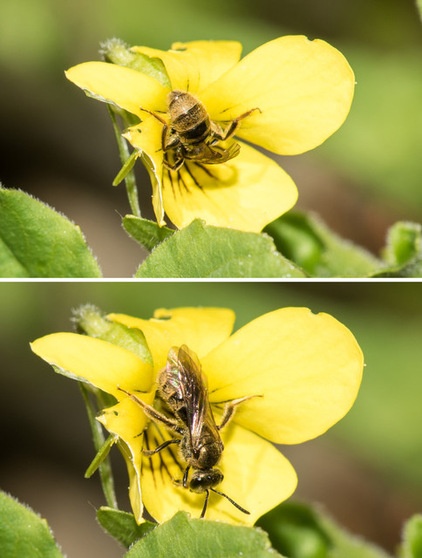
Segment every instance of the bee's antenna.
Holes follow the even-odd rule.
[[[211,490],[219,495],[224,497],[233,505],[242,512],[246,514],[250,515],[250,512],[238,504],[226,494],[219,491],[213,488],[209,488]],[[208,499],[208,490],[206,500],[204,507],[206,510],[206,506]],[[203,513],[205,513],[204,509],[203,508]],[[203,515],[200,516],[203,517]]]

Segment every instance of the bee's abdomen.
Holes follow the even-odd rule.
[[[210,133],[210,120],[207,112],[201,102],[197,100],[194,96],[186,92],[175,91],[170,94],[169,101],[169,109],[171,117],[171,127],[179,136],[181,142],[186,145],[193,145],[204,142]]]
[[[207,118],[200,122],[195,125],[195,126],[188,129],[179,134],[182,136],[183,143],[193,144],[202,143],[206,139],[210,132],[210,128],[209,119]]]

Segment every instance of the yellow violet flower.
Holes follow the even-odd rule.
[[[173,44],[169,51],[143,47],[132,47],[131,51],[162,60],[169,78],[168,86],[151,76],[131,68],[103,62],[88,62],[75,66],[66,72],[66,77],[91,96],[121,108],[136,116],[140,121],[125,131],[124,136],[133,146],[149,170],[153,187],[153,206],[158,224],[164,224],[164,213],[180,229],[196,218],[204,219],[208,224],[256,232],[291,208],[297,200],[297,190],[291,178],[270,158],[248,144],[254,144],[279,155],[296,155],[317,147],[340,127],[349,112],[354,92],[354,74],[344,56],[323,40],[309,40],[303,36],[285,36],[266,43],[241,59],[241,45],[234,41],[198,41]]]
[[[154,454],[144,454],[179,435],[145,413],[144,406],[155,404],[155,409],[172,417],[156,396],[158,374],[166,366],[170,348],[185,346],[199,363],[207,383],[208,395],[217,425],[220,424],[226,403],[241,398],[247,398],[236,406],[232,418],[220,431],[224,449],[216,466],[225,477],[215,488],[227,498],[211,490],[205,518],[237,523],[253,524],[263,514],[290,496],[296,488],[297,480],[292,464],[271,444],[295,444],[318,437],[343,417],[351,407],[358,393],[363,369],[363,355],[352,333],[334,318],[324,313],[316,314],[305,308],[284,308],[262,315],[232,334],[235,315],[231,310],[216,308],[178,308],[172,310],[158,309],[151,320],[116,314],[109,315],[108,320],[143,331],[154,364],[145,362],[129,350],[95,338],[72,333],[57,333],[43,337],[32,343],[32,350],[58,370],[74,378],[91,384],[115,396],[117,404],[103,410],[98,419],[109,431],[119,437],[119,446],[126,460],[130,479],[130,500],[137,521],[142,522],[143,505],[158,522],[168,520],[177,510],[186,510],[199,517],[204,506],[204,495],[193,492],[180,484],[187,466],[182,447],[170,444]],[[196,472],[192,466],[188,478]],[[245,514],[236,504],[249,512]]]

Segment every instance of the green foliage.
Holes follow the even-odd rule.
[[[369,277],[422,277],[422,226],[416,223],[408,222],[398,222],[391,227],[387,233],[386,246],[382,252],[383,259],[377,258],[364,249],[347,240],[341,238],[332,231],[315,215],[296,212],[289,212],[266,227],[266,232],[272,236],[279,251],[307,273],[310,277]]]
[[[171,556],[173,558],[207,558],[211,556],[215,558],[229,558],[239,556],[246,558],[274,558],[280,555],[271,548],[267,535],[263,532],[254,528],[235,526],[223,523],[198,519],[190,519],[187,513],[179,512],[169,521],[160,525],[135,544],[126,555],[126,558],[154,558]]]
[[[0,277],[35,277],[44,278],[51,277],[58,278],[65,277],[69,278],[78,277],[100,277],[101,273],[97,263],[86,243],[79,227],[46,205],[19,190],[8,190],[0,187]]]
[[[303,504],[288,502],[279,506],[262,517],[257,524],[268,532],[272,545],[279,551],[284,553],[290,558],[390,558],[385,552],[371,544],[351,535],[342,529],[334,522],[319,511]]]
[[[97,519],[100,524],[107,532],[124,546],[128,548],[139,539],[140,539],[156,527],[156,524],[147,521],[139,525],[135,521],[133,514],[119,510],[106,507],[101,507],[97,512]]]
[[[4,492],[0,491],[0,554],[2,558],[63,558],[63,554],[59,550],[55,542],[52,534],[47,524],[47,522],[27,507],[22,505]]]
[[[403,534],[403,542],[400,551],[400,558],[422,558],[422,515],[415,515],[406,523]]]
[[[290,212],[269,225],[265,230],[274,238],[277,248],[297,265],[302,267],[312,277],[368,277],[384,265],[367,251],[340,237],[331,231],[320,219],[313,215],[296,212]]]
[[[390,266],[386,270],[377,274],[378,277],[411,277],[418,278],[422,277],[422,225],[409,222],[398,222],[389,229],[387,236],[387,243],[384,252],[384,257]]]
[[[164,64],[161,59],[154,57],[150,57],[144,54],[133,52],[125,42],[119,39],[115,38],[103,43],[101,51],[106,61],[133,69],[143,73],[155,79],[168,88],[172,87],[166,70]]]
[[[123,218],[123,227],[130,236],[140,244],[150,251],[163,241],[174,233],[174,231],[166,227],[160,227],[156,222],[134,216],[135,215],[128,215]]]
[[[422,225],[409,222],[398,222],[388,232],[386,246],[382,253],[383,259],[377,258],[364,249],[336,235],[317,216],[292,211],[267,226],[263,234],[242,232],[232,229],[209,226],[197,219],[184,229],[176,231],[136,215],[126,215],[123,219],[123,226],[128,234],[151,253],[137,270],[136,276],[144,278],[278,278],[327,277],[422,277]],[[51,208],[21,191],[0,189],[0,277],[100,277],[100,270],[79,228]]]
[[[157,277],[188,278],[192,277],[211,278],[231,277],[248,278],[303,277],[304,275],[298,268],[276,251],[273,241],[266,235],[251,233],[205,225],[201,220],[195,220],[188,227],[175,233],[156,248],[140,267],[137,272],[137,277]]]

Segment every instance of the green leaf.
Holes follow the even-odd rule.
[[[133,515],[127,512],[106,507],[101,507],[97,512],[97,519],[100,524],[111,536],[117,540],[127,548],[128,548],[136,541],[144,536],[156,527],[156,524],[147,521],[139,525],[137,524]]]
[[[132,238],[148,250],[150,251],[167,238],[173,235],[176,232],[166,227],[160,227],[156,222],[142,218],[137,217],[133,215],[128,215],[123,218],[123,227]]]
[[[18,190],[9,190],[0,187],[0,277],[49,277],[53,278],[74,277],[100,277],[101,273],[97,263],[86,243],[80,229],[66,218],[44,204],[25,193]]]
[[[205,225],[202,220],[195,220],[187,227],[175,233],[156,247],[137,271],[137,277],[198,278],[257,278],[304,277],[304,273],[278,253],[271,238],[264,234],[248,233],[235,230]]]
[[[246,558],[273,558],[280,556],[271,547],[267,535],[263,532],[255,528],[229,525],[224,523],[199,519],[190,519],[187,513],[179,512],[169,521],[158,526],[146,536],[135,544],[125,556],[125,558],[158,558],[171,556],[173,558],[228,558],[239,556]]]
[[[378,277],[409,277],[418,278],[422,277],[422,225],[410,222],[396,222],[389,230],[387,234],[387,242],[383,254],[384,258],[387,263],[388,267],[375,275]]]
[[[295,262],[310,274],[315,274],[316,270],[324,251],[325,247],[323,242],[315,229],[311,220],[307,215],[297,212],[290,212],[283,217],[275,221],[266,227],[265,232],[272,236],[279,251],[284,254],[287,258]]]
[[[269,225],[266,230],[273,238],[277,247],[283,254],[297,265],[302,267],[308,274],[314,277],[368,277],[385,266],[382,261],[376,258],[366,250],[340,237],[333,232],[318,218],[314,215],[296,212],[289,212]]]
[[[403,535],[403,541],[400,554],[401,558],[422,558],[422,515],[415,515],[405,524]]]
[[[384,253],[384,258],[390,266],[400,266],[407,263],[414,258],[421,254],[421,250],[422,244],[421,240],[422,232],[422,225],[410,222],[397,222],[388,230],[387,237],[387,244]]]
[[[2,558],[63,558],[63,555],[56,544],[46,521],[27,507],[22,505],[16,500],[8,495],[4,492],[0,491],[0,553]]]
[[[319,511],[303,504],[292,502],[285,502],[259,519],[257,524],[268,532],[272,544],[278,551],[283,552],[290,558],[390,558],[384,551],[365,541],[346,532],[330,519]]]
[[[113,38],[101,44],[101,52],[105,60],[109,62],[136,70],[152,77],[166,87],[171,88],[171,83],[164,64],[161,59],[154,57],[150,57],[144,54],[135,52],[123,41],[117,38]]]
[[[274,548],[290,557],[299,558],[327,558],[330,544],[330,540],[325,532],[319,524],[317,517],[312,509],[302,504],[292,502],[277,507],[266,514],[258,520],[257,525],[264,529],[268,533],[272,544]]]
[[[333,521],[326,517],[320,518],[321,524],[331,541],[332,546],[327,554],[327,558],[393,558],[389,554],[373,544],[366,541],[359,537],[353,535],[342,529]]]

